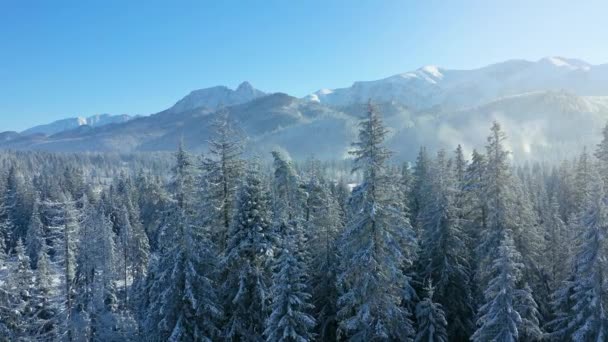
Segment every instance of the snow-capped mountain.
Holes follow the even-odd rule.
[[[356,103],[363,103],[371,99],[376,102],[398,102],[416,110],[427,110],[433,108],[440,108],[444,110],[452,110],[481,104],[502,97],[536,91],[565,90],[574,94],[587,96],[608,95],[608,64],[594,66],[581,60],[558,57],[547,57],[535,62],[520,60],[512,60],[472,70],[456,70],[446,69],[435,66],[426,66],[411,72],[396,75],[380,80],[354,83],[351,87],[336,89],[323,89],[306,97],[307,100],[335,106],[340,106]]]
[[[245,81],[238,86],[237,89],[233,90],[225,86],[219,86],[192,91],[189,95],[178,101],[169,111],[173,113],[177,113],[195,109],[201,107],[205,107],[209,109],[216,109],[222,106],[232,106],[250,101],[265,95],[265,93],[253,87],[250,83]]]
[[[188,149],[204,152],[211,132],[210,126],[221,106],[240,125],[247,140],[248,153],[263,155],[273,149],[284,148],[297,160],[314,155],[322,160],[346,157],[357,132],[357,123],[365,111],[364,103],[371,99],[383,114],[390,131],[388,142],[390,149],[398,151],[397,160],[413,160],[420,146],[428,146],[432,151],[440,148],[451,149],[461,143],[466,151],[483,147],[492,121],[499,120],[509,136],[509,146],[515,158],[563,158],[579,152],[582,147],[596,145],[600,137],[600,130],[608,119],[608,64],[594,65],[575,59],[551,57],[535,61],[513,60],[473,70],[452,70],[431,66],[375,81],[357,82],[350,88],[320,91],[301,100],[283,93],[265,94],[245,82],[234,90],[221,86],[193,91],[167,110],[112,125],[101,125],[111,119],[107,117],[66,120],[28,130],[29,134],[6,133],[0,139],[0,148],[64,151],[173,151],[182,138]]]
[[[81,126],[99,127],[111,124],[122,123],[129,121],[135,117],[125,114],[119,115],[99,114],[88,117],[77,117],[64,119],[52,122],[52,123],[36,126],[21,132],[22,135],[31,135],[36,134],[51,135],[77,128]]]

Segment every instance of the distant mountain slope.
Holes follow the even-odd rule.
[[[472,70],[453,70],[432,66],[426,66],[411,72],[395,75],[381,80],[364,82],[355,82],[351,87],[331,90],[325,89],[310,95],[305,99],[330,105],[339,106],[355,103],[363,103],[370,99],[379,102],[395,101],[417,110],[426,110],[437,107],[447,111],[481,104],[500,97],[537,91],[564,90],[578,95],[593,96],[608,95],[608,64],[594,66],[580,60],[557,57],[548,57],[535,62],[520,60],[512,60]]]
[[[343,153],[350,143],[355,122],[353,118],[322,105],[307,102],[284,94],[278,93],[261,97],[246,103],[225,108],[231,119],[235,120],[243,130],[246,137],[249,141],[249,153],[263,153],[268,150],[281,147],[301,151],[303,156],[311,155],[313,147],[321,149],[318,153],[329,159],[336,153]],[[36,135],[30,137],[24,136],[1,143],[0,147],[15,149],[36,149],[52,151],[118,151],[122,152],[143,151],[173,151],[182,138],[188,148],[194,151],[205,151],[210,134],[210,127],[218,112],[203,107],[179,113],[173,113],[169,110],[146,117],[141,117],[122,124],[66,131],[48,137]],[[323,147],[320,145],[330,140],[339,140],[340,145]]]
[[[189,95],[178,101],[174,106],[169,109],[170,112],[177,113],[195,109],[201,107],[205,107],[209,109],[216,109],[221,106],[230,106],[247,102],[266,95],[264,92],[256,89],[248,82],[242,82],[235,91],[224,86],[219,86],[192,91]]]
[[[400,153],[399,157],[412,161],[412,154],[404,150],[403,146],[427,146],[432,150],[443,148],[451,150],[458,144],[462,144],[465,150],[470,153],[475,147],[483,152],[490,125],[495,119],[500,122],[508,136],[507,145],[513,157],[520,161],[529,159],[542,160],[551,160],[567,158],[581,151],[583,147],[593,148],[601,140],[601,130],[608,120],[608,97],[585,97],[562,91],[550,91],[546,92],[535,92],[501,98],[478,106],[437,115],[418,115],[412,128],[395,129],[389,143],[392,148]]]
[[[86,125],[70,125],[29,134],[7,132],[0,134],[0,148],[58,151],[173,151],[181,139],[191,151],[205,152],[211,134],[210,127],[219,110],[225,110],[242,129],[247,142],[247,153],[265,156],[273,149],[287,149],[294,158],[303,159],[313,155],[322,159],[346,158],[357,133],[357,123],[365,114],[365,104],[370,98],[382,113],[389,130],[388,145],[396,154],[396,160],[413,160],[420,145],[428,146],[431,151],[441,148],[452,150],[460,143],[468,153],[474,148],[483,148],[492,120],[499,120],[507,132],[513,157],[522,160],[532,157],[539,159],[561,158],[571,156],[585,146],[593,147],[599,140],[601,130],[608,118],[608,65],[593,66],[579,60],[560,58],[547,58],[536,62],[510,61],[475,70],[461,71],[430,67],[376,81],[355,83],[353,87],[322,92],[300,99],[281,93],[265,94],[245,82],[235,90],[224,87],[215,87],[192,92],[167,110],[145,117],[140,117],[109,125],[89,118]]]
[[[127,122],[134,117],[125,114],[121,115],[100,114],[84,118],[86,117],[77,117],[59,120],[48,124],[32,127],[20,133],[23,135],[42,134],[47,135],[51,135],[83,126],[99,127],[110,124]]]

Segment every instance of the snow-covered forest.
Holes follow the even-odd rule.
[[[577,158],[556,163],[517,163],[508,152],[508,135],[496,121],[488,130],[487,144],[465,156],[462,147],[431,152],[422,147],[414,163],[396,164],[384,143],[390,129],[383,124],[382,115],[370,105],[348,161],[323,162],[313,159],[293,161],[284,150],[255,158],[244,157],[246,148],[233,121],[225,114],[214,123],[207,153],[194,156],[181,144],[174,154],[154,153],[127,155],[30,152],[0,152],[0,341],[483,341],[608,341],[608,125],[600,144],[581,151]]]

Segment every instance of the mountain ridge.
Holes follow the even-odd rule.
[[[235,89],[222,86],[201,89],[191,92],[171,107],[154,114],[108,125],[79,126],[50,135],[40,134],[27,135],[10,132],[0,135],[0,148],[60,151],[100,151],[104,152],[173,151],[182,138],[188,148],[198,152],[205,152],[211,132],[209,127],[219,111],[226,111],[243,129],[249,153],[265,155],[269,150],[286,148],[295,159],[304,159],[313,154],[322,159],[347,158],[351,143],[356,137],[357,123],[364,114],[364,104],[370,99],[383,112],[390,134],[387,143],[396,152],[398,160],[412,160],[419,146],[424,145],[431,149],[450,148],[461,143],[467,151],[484,146],[487,130],[493,120],[500,120],[512,137],[511,149],[515,157],[525,159],[538,152],[543,158],[595,144],[600,128],[608,118],[608,65],[592,65],[581,60],[558,57],[548,57],[538,61],[512,60],[472,70],[450,70],[435,66],[426,66],[411,72],[394,75],[380,80],[355,82],[351,87],[316,92],[318,100],[310,97],[298,98],[282,93],[265,93],[244,82]]]

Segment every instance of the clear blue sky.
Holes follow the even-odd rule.
[[[607,1],[538,0],[526,1],[454,1],[307,0],[179,1],[54,1],[0,0],[0,130],[17,130],[65,117],[109,113],[151,114],[168,107],[191,90],[221,84],[234,87],[245,79],[261,90],[286,92],[296,96],[303,96],[318,89],[348,86],[354,81],[377,79],[430,64],[453,68],[472,68],[512,58],[538,59],[550,55],[580,58],[592,63],[608,62]]]

